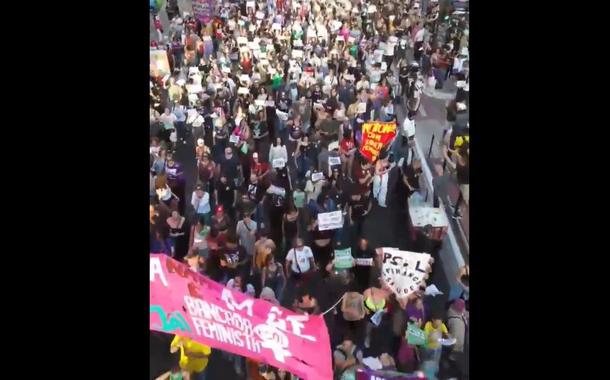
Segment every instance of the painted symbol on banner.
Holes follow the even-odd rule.
[[[168,315],[160,305],[150,305],[150,313],[157,313],[161,322],[161,325],[153,325],[153,329],[159,329],[165,332],[172,332],[178,330],[185,332],[190,332],[192,331],[188,323],[180,311],[174,311]]]

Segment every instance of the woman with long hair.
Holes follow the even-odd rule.
[[[278,299],[281,303],[283,291],[286,284],[286,280],[282,264],[276,263],[273,254],[266,255],[264,267],[262,269],[261,278],[261,282],[262,288],[267,287],[271,288],[274,291],[277,301]]]

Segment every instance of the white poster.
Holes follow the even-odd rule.
[[[382,251],[383,256],[382,273],[383,282],[396,294],[397,298],[404,298],[418,290],[420,286],[424,281],[430,268],[430,263],[431,257],[429,254],[406,251],[402,251],[394,248],[383,248]]]
[[[334,211],[336,212],[318,213],[318,226],[320,231],[339,229],[343,227],[343,216],[341,211]]]
[[[341,161],[340,157],[330,157],[328,158],[329,166],[341,165]]]
[[[313,174],[312,172],[311,178],[312,182],[316,182],[324,178],[324,174],[321,172],[314,172]]]
[[[272,167],[275,168],[283,168],[285,165],[285,160],[282,158],[275,158],[277,159],[273,159],[272,163]]]

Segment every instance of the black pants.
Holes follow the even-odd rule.
[[[455,207],[454,211],[453,216],[456,217],[459,215],[460,215],[459,210],[459,208],[461,204],[463,201],[463,196],[461,191],[460,190],[459,194]]]

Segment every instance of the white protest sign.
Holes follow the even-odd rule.
[[[266,192],[269,194],[274,194],[282,196],[285,196],[286,191],[284,188],[273,185],[270,185],[267,190]]]
[[[427,225],[431,225],[433,227],[448,227],[448,220],[446,215],[440,208],[436,208],[425,206],[420,206],[418,207],[409,207],[409,211],[411,222],[414,227],[423,227]]]
[[[299,58],[303,58],[303,51],[301,50],[292,50],[292,58],[298,59]]]
[[[382,251],[383,256],[382,273],[383,282],[396,294],[397,298],[404,298],[417,291],[427,275],[428,270],[430,266],[430,260],[431,256],[429,254],[404,251],[392,248],[383,248]]]
[[[280,23],[273,23],[271,29],[274,30],[281,30],[281,26]]]
[[[234,143],[235,144],[239,143],[240,137],[237,135],[230,135],[229,140],[230,143]]]
[[[257,11],[255,16],[256,16],[257,19],[262,20],[264,17],[264,13],[260,11]]]
[[[282,158],[277,158],[272,160],[272,167],[275,168],[283,168],[285,165],[285,160]]]
[[[373,258],[356,258],[355,261],[357,266],[373,266]]]
[[[238,94],[242,95],[246,95],[250,93],[249,92],[248,88],[244,87],[240,87],[238,90]]]
[[[321,172],[314,172],[313,174],[312,172],[311,178],[312,182],[316,182],[324,178],[324,174]]]
[[[343,216],[341,211],[334,211],[336,212],[318,213],[318,226],[320,231],[339,229],[343,227]]]
[[[245,45],[249,44],[248,43],[248,39],[245,37],[238,37],[237,40],[238,46]]]
[[[341,161],[340,157],[335,157],[331,156],[328,158],[329,166],[340,165],[341,165]]]

